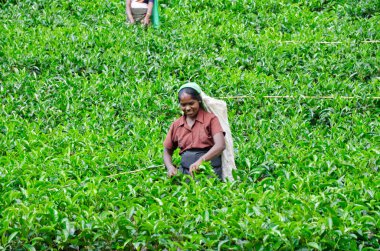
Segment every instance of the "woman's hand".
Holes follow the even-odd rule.
[[[150,23],[150,18],[147,14],[143,20],[142,19],[142,24],[148,26]]]
[[[163,155],[165,165],[167,168],[167,173],[168,177],[171,177],[177,174],[177,168],[173,165],[172,160],[173,150],[171,149],[164,148],[164,157]]]
[[[204,159],[200,159],[197,161],[191,165],[190,164],[189,172],[192,177],[193,177],[193,173],[194,171],[198,171],[199,170],[199,166],[202,164],[203,160]]]
[[[175,176],[177,173],[177,168],[174,167],[174,166],[169,168],[168,169],[167,173],[168,177],[170,177]]]

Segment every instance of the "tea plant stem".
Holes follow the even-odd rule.
[[[164,165],[162,164],[160,165],[155,165],[145,168],[135,170],[131,171],[123,172],[107,176],[105,177],[107,178],[111,178],[119,175],[128,174],[135,173],[143,171],[150,169],[158,168],[159,167],[163,167]]]
[[[296,96],[292,96],[287,95],[283,96],[262,96],[262,98],[273,99],[293,99],[297,98],[310,99],[339,99],[337,98],[344,99],[353,99],[360,98],[360,97],[340,96],[302,96],[304,95]],[[260,96],[240,95],[242,96],[230,96],[218,97],[221,99],[235,99],[256,98],[260,98]],[[380,97],[366,97],[366,99],[380,99]]]
[[[312,41],[309,43],[321,44],[341,44],[345,42],[339,41],[330,41],[332,42],[326,41]],[[308,43],[307,41],[301,41],[291,40],[287,40],[285,41],[279,41],[277,42],[284,43],[292,43],[296,44],[303,43]],[[380,40],[362,40],[364,41],[359,41],[355,43],[380,43]],[[353,41],[344,41],[347,42],[355,42]],[[277,41],[272,41],[275,42]]]

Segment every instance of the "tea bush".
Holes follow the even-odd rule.
[[[125,25],[125,1],[108,0],[92,1],[2,0],[0,11],[0,249],[5,250],[151,250],[156,249],[179,250],[379,250],[380,181],[379,177],[380,131],[380,113],[379,98],[379,43],[373,42],[380,39],[380,6],[378,1],[307,1],[263,0],[219,1],[160,0],[161,27],[157,29]],[[176,89],[189,80],[200,84],[205,92],[215,97],[248,96],[252,98],[226,99],[235,143],[237,168],[234,182],[224,183],[207,177],[208,171],[198,174],[194,181],[181,176],[168,179],[162,163],[162,143],[171,122],[180,115],[176,98]],[[312,99],[303,97],[334,95],[335,99]],[[268,99],[268,95],[277,96],[292,95],[292,99]]]

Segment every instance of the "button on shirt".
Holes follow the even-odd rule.
[[[214,144],[213,136],[217,133],[224,132],[218,119],[214,114],[207,112],[200,108],[197,115],[195,122],[192,128],[190,128],[186,121],[186,117],[182,116],[174,122],[171,126],[164,142],[164,147],[168,149],[174,150],[179,147],[180,149],[180,154],[187,150],[197,148],[211,148]]]

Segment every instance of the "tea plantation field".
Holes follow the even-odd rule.
[[[0,250],[367,250],[380,250],[380,42],[380,2],[375,0],[223,0],[159,0],[161,27],[157,29],[126,25],[124,0],[0,0]],[[235,181],[225,183],[206,177],[208,169],[187,183],[182,175],[168,179],[162,162],[163,141],[170,124],[181,114],[176,98],[177,88],[188,81],[198,82],[208,95],[225,99],[229,108],[229,118],[233,134],[237,168],[234,173]],[[290,96],[294,98],[269,98],[265,96]],[[174,159],[177,164],[180,159],[177,153]]]

